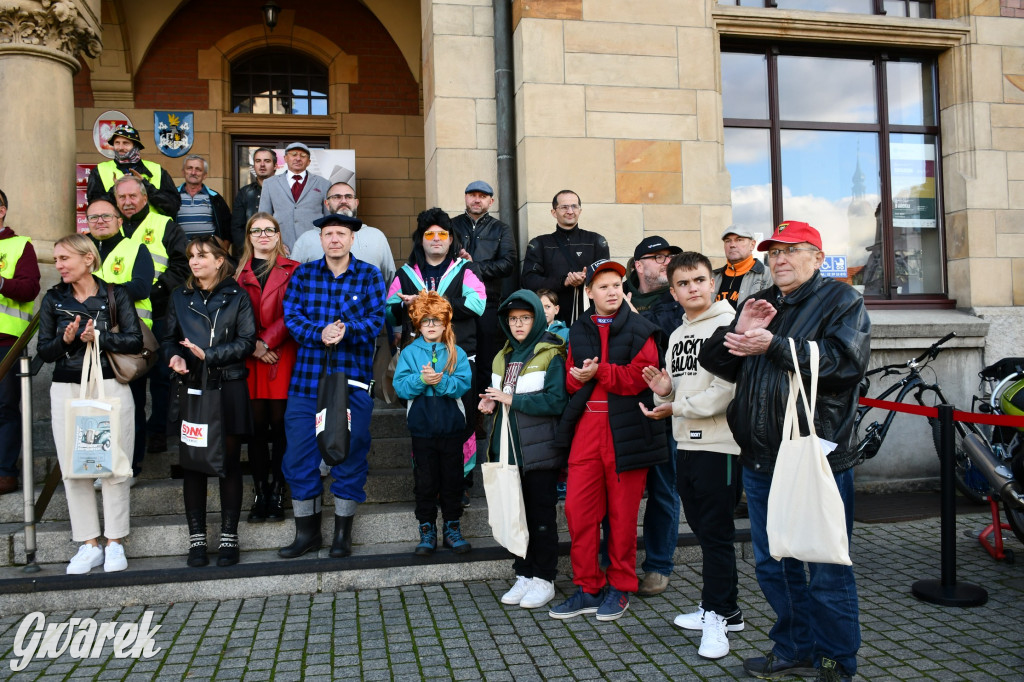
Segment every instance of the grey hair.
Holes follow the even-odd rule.
[[[111,193],[116,199],[116,191],[120,185],[126,182],[134,182],[139,186],[142,193],[148,198],[148,193],[146,189],[145,184],[142,180],[129,173],[118,178],[114,183],[111,189]]]
[[[203,156],[196,154],[190,154],[183,159],[182,166],[183,172],[188,161],[193,160],[199,160],[203,162],[204,166],[204,172],[209,175],[209,163]]]

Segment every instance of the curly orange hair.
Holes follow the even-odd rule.
[[[440,320],[444,328],[441,339],[448,351],[448,360],[442,372],[451,374],[455,370],[457,363],[457,354],[454,331],[451,325],[452,309],[446,298],[435,291],[422,290],[408,307],[408,314],[415,328],[419,329],[421,323],[424,318],[432,317]]]

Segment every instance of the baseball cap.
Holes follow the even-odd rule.
[[[465,188],[465,194],[468,194],[472,192],[479,192],[493,197],[494,192],[492,187],[488,183],[481,180],[476,181],[472,182]]]
[[[313,225],[321,229],[328,225],[340,225],[348,227],[354,232],[359,230],[363,225],[362,221],[357,218],[335,213],[331,213],[313,221]]]
[[[822,246],[821,236],[817,229],[805,222],[795,221],[786,221],[779,224],[772,235],[767,239],[758,244],[758,251],[768,251],[773,242],[788,244],[809,243],[821,250]]]
[[[310,150],[308,146],[301,142],[293,142],[286,146],[285,151],[286,153],[291,150],[298,149],[304,151],[308,154],[310,154]]]
[[[659,236],[650,236],[642,240],[635,249],[633,259],[637,260],[644,256],[664,250],[668,250],[672,255],[677,254],[683,251],[680,247],[669,245],[667,241]]]
[[[748,228],[737,225],[730,225],[721,233],[721,239],[724,240],[727,236],[731,234],[738,237],[747,238],[752,240],[756,240],[756,238],[751,230]]]
[[[585,285],[589,287],[596,274],[603,271],[614,271],[621,277],[625,275],[625,267],[615,261],[607,259],[603,259],[593,263],[586,268]]]

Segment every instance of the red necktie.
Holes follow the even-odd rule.
[[[298,175],[293,175],[292,178],[294,181],[291,187],[291,191],[294,201],[298,201],[303,189],[303,183],[302,176]]]

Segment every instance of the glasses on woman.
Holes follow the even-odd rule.
[[[264,228],[251,228],[248,233],[253,236],[269,236],[277,233],[278,229],[274,227],[268,227]]]
[[[447,240],[449,236],[449,232],[442,230],[431,230],[424,233],[424,237],[429,240],[437,238],[443,241]]]
[[[426,318],[423,318],[420,323],[420,327],[438,327],[443,326],[442,321],[437,318],[430,317]]]
[[[509,316],[508,319],[509,324],[515,326],[526,325],[532,323],[534,317],[529,315],[524,315],[522,316]]]

